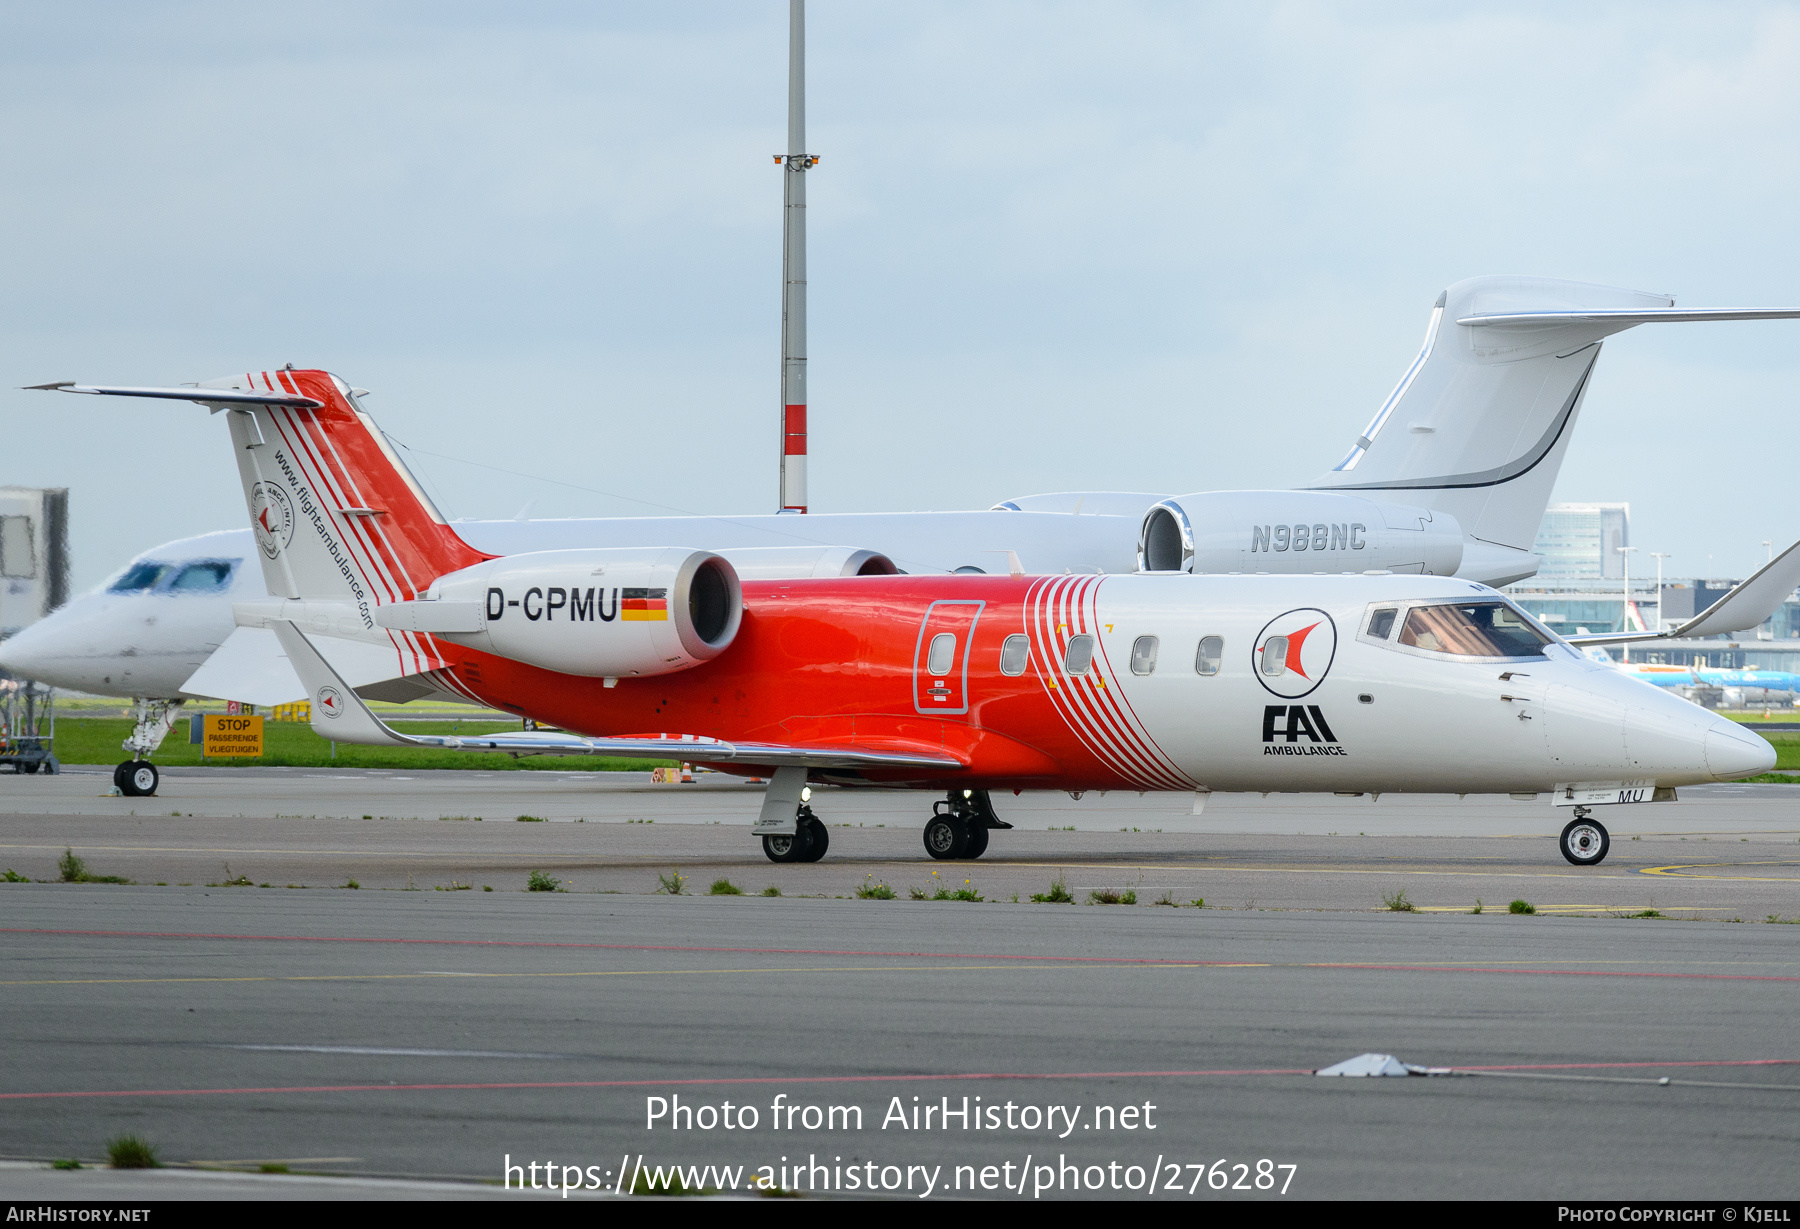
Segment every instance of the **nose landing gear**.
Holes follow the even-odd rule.
[[[945,799],[934,803],[933,815],[924,828],[924,845],[929,856],[938,860],[974,859],[986,851],[990,829],[1012,827],[997,818],[986,790],[952,790]]]
[[[1565,826],[1559,839],[1559,848],[1567,861],[1578,866],[1594,866],[1603,861],[1610,849],[1610,838],[1605,826],[1590,817],[1588,807],[1575,807],[1575,817]]]
[[[123,796],[140,797],[155,795],[159,782],[159,772],[147,757],[156,751],[174,723],[184,699],[163,700],[139,698],[133,704],[134,727],[132,733],[121,745],[133,758],[115,766],[113,777],[115,786]]]

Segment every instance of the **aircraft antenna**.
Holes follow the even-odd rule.
[[[775,162],[784,169],[782,346],[780,439],[781,443],[780,482],[781,512],[805,513],[808,509],[807,478],[807,389],[805,174],[820,159],[805,152],[804,0],[790,0],[790,45],[787,153],[775,155]]]

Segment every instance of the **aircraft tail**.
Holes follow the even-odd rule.
[[[373,620],[374,607],[416,599],[438,577],[489,558],[457,537],[349,387],[325,370],[281,370],[224,378],[182,391],[214,409],[226,409],[243,488],[269,591],[278,598],[346,603],[355,609],[355,628],[332,629],[340,634],[383,635]],[[209,401],[208,391],[232,392],[230,400]]]
[[[1518,552],[1530,552],[1606,337],[1645,322],[1795,318],[1800,309],[1737,309],[1675,310],[1669,296],[1546,278],[1489,275],[1449,286],[1434,306],[1422,350],[1343,460],[1310,489],[1392,493],[1390,497],[1448,512],[1458,520],[1467,539]]]

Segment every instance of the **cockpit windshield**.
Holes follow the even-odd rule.
[[[118,593],[152,591],[174,569],[172,564],[144,561],[131,564],[122,575],[108,587],[108,591]]]
[[[129,565],[123,573],[106,588],[109,593],[165,593],[179,596],[200,593],[216,593],[227,589],[239,560],[223,559],[207,559],[184,563],[139,561]]]
[[[1416,606],[1408,610],[1398,643],[1424,650],[1460,656],[1508,658],[1544,655],[1544,646],[1551,641],[1510,605],[1497,601]]]
[[[216,592],[227,588],[233,569],[233,563],[222,560],[208,560],[188,564],[179,571],[169,585],[169,590],[174,593],[205,592]]]

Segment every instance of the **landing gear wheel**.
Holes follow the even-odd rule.
[[[141,797],[155,795],[159,782],[159,772],[150,761],[134,761],[120,766],[114,773],[124,796]]]
[[[1559,841],[1559,848],[1567,861],[1578,866],[1594,866],[1603,861],[1610,849],[1610,837],[1604,826],[1594,819],[1583,816],[1573,820],[1564,828]]]
[[[969,841],[961,857],[971,860],[978,858],[984,853],[987,847],[989,838],[989,830],[978,821],[969,827]]]
[[[965,857],[970,843],[971,828],[956,816],[947,814],[934,814],[924,828],[924,845],[929,856],[937,860],[952,860]]]
[[[797,821],[797,826],[805,835],[808,845],[806,853],[798,861],[817,862],[825,856],[829,846],[829,834],[825,826],[811,811],[809,807],[802,805]]]
[[[779,863],[793,863],[807,861],[811,846],[810,833],[803,827],[794,835],[764,835],[762,839],[765,854],[771,861]]]
[[[115,766],[112,776],[114,787],[118,789],[123,793],[125,788],[125,778],[127,770],[132,767],[132,762],[128,761]]]

